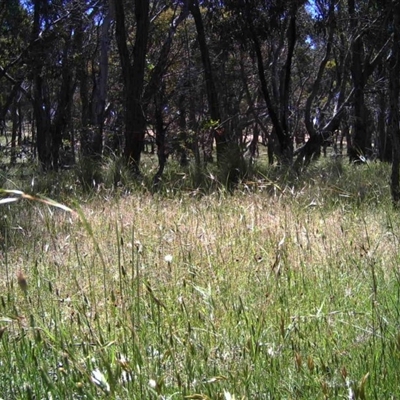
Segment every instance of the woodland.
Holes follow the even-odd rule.
[[[72,167],[77,163],[98,163],[111,155],[120,159],[133,173],[134,180],[144,172],[140,161],[144,152],[156,153],[158,166],[153,178],[156,185],[161,179],[167,160],[174,157],[183,168],[190,163],[201,169],[213,162],[223,173],[224,181],[235,183],[248,172],[248,168],[260,156],[270,164],[288,165],[299,173],[330,146],[335,157],[348,157],[350,162],[361,163],[372,160],[392,163],[391,187],[394,204],[400,201],[399,171],[400,149],[399,141],[400,7],[397,1],[351,0],[278,1],[234,0],[221,1],[67,0],[6,0],[0,7],[0,119],[3,165],[22,161],[37,164],[42,171],[56,171]]]
[[[276,399],[399,399],[400,377],[400,212],[400,132],[399,121],[400,61],[400,0],[2,0],[0,10],[0,400],[43,399],[215,400]]]

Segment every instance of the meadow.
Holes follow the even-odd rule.
[[[207,188],[202,190],[188,184],[189,174],[168,172],[163,187],[155,193],[145,183],[110,187],[105,184],[92,191],[82,191],[82,180],[57,177],[57,185],[50,184],[52,177],[38,178],[25,185],[4,177],[2,186],[44,194],[74,210],[69,212],[45,203],[27,199],[1,204],[0,305],[0,399],[8,399],[344,399],[400,399],[400,329],[399,213],[391,206],[389,186],[390,166],[378,163],[353,166],[339,160],[321,159],[300,176],[271,169],[240,183],[234,191],[226,191],[212,172],[203,178]],[[15,193],[3,193],[3,198],[15,197]]]

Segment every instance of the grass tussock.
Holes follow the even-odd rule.
[[[397,398],[399,383],[400,336],[398,316],[400,306],[399,277],[399,217],[390,207],[387,166],[376,164],[355,167],[322,160],[302,175],[269,169],[240,181],[233,195],[217,185],[215,174],[209,180],[216,187],[208,192],[190,186],[182,175],[174,175],[177,185],[167,191],[167,185],[155,193],[146,188],[146,177],[131,193],[103,190],[75,205],[76,215],[42,203],[22,202],[2,205],[0,269],[0,392],[3,398],[97,399],[102,398],[137,399],[300,399],[323,398],[365,399]]]

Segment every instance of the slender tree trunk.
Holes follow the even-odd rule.
[[[92,138],[90,128],[90,116],[91,112],[90,108],[88,75],[87,66],[87,56],[84,47],[84,21],[81,17],[82,13],[80,9],[76,10],[77,25],[75,29],[74,40],[76,55],[76,71],[77,79],[79,82],[79,89],[81,107],[80,130],[80,143],[81,155],[84,157],[89,157],[94,156],[91,146]]]
[[[262,92],[274,130],[280,146],[280,152],[279,156],[281,160],[287,163],[291,163],[293,158],[293,141],[289,130],[288,121],[291,74],[292,61],[296,40],[296,20],[297,6],[293,5],[290,11],[288,25],[286,33],[287,43],[287,54],[284,66],[281,72],[279,91],[273,86],[273,96],[271,96],[266,77],[264,63],[264,59],[259,38],[253,26],[250,7],[251,7],[247,1],[246,6],[246,23],[250,33],[257,60],[258,73]],[[279,62],[277,58],[272,63]]]
[[[312,106],[316,96],[320,88],[325,69],[328,62],[331,56],[332,48],[333,37],[335,30],[335,25],[333,20],[334,12],[334,1],[330,2],[329,10],[328,29],[329,29],[328,38],[327,42],[324,56],[319,65],[317,75],[312,87],[311,93],[309,95],[306,101],[305,114],[305,125],[310,137],[319,133],[316,132],[312,122],[311,113]]]
[[[216,89],[207,42],[202,18],[199,5],[198,0],[190,0],[190,4],[189,7],[195,23],[197,32],[197,38],[199,45],[204,71],[204,79],[205,79],[208,104],[210,111],[210,117],[213,122],[219,124],[221,123],[221,114],[219,105],[217,89]],[[227,150],[227,146],[228,142],[227,137],[228,135],[223,128],[217,131],[213,128],[213,134],[217,147],[217,160],[218,164],[227,161],[225,157]]]
[[[391,138],[387,131],[386,116],[387,103],[385,91],[381,91],[378,95],[377,103],[378,103],[377,129],[378,133],[378,151],[380,160],[386,162],[392,162],[392,149]]]
[[[41,73],[36,69],[37,74],[34,80],[34,102],[33,106],[36,123],[36,145],[38,158],[42,168],[45,171],[51,169],[51,143],[50,116],[46,96],[44,93],[44,85]]]
[[[51,142],[52,166],[54,170],[58,170],[60,161],[59,156],[60,149],[62,145],[62,140],[68,126],[71,115],[71,110],[74,88],[73,83],[72,68],[69,62],[69,56],[71,36],[69,36],[64,39],[66,40],[63,55],[62,64],[61,83],[58,95],[58,104],[54,118],[54,119],[51,125]]]
[[[293,142],[290,133],[288,120],[289,118],[289,109],[290,91],[292,72],[292,62],[296,41],[296,10],[292,9],[289,21],[289,25],[286,33],[287,37],[287,42],[288,52],[282,72],[282,80],[280,94],[281,103],[280,106],[280,118],[283,130],[286,134],[284,139],[289,138],[290,144],[285,140],[286,143],[283,154],[286,159],[291,160],[293,151]]]
[[[155,186],[159,185],[165,166],[167,159],[165,145],[165,127],[163,117],[163,105],[164,101],[163,97],[163,89],[161,89],[157,95],[155,99],[155,121],[156,119],[155,129],[157,149],[157,153],[159,165],[158,171],[156,173],[154,177],[154,184]]]
[[[16,97],[15,96],[12,108],[12,123],[11,144],[10,164],[15,166],[16,160],[16,143],[17,139],[18,123],[19,118],[18,117],[18,101]]]
[[[51,168],[51,142],[50,119],[49,103],[42,76],[43,62],[45,61],[40,57],[44,55],[39,53],[37,57],[35,57],[32,68],[33,84],[33,107],[36,123],[36,145],[39,162],[45,171]],[[34,16],[32,29],[31,42],[35,41],[40,38],[40,29],[41,5],[45,6],[48,1],[34,0]]]
[[[355,159],[359,155],[363,156],[365,153],[367,148],[365,115],[366,117],[365,100],[364,90],[365,84],[365,79],[363,67],[364,53],[364,48],[362,36],[357,34],[358,20],[355,9],[355,0],[348,0],[348,7],[350,19],[350,27],[353,35],[357,35],[352,44],[351,49],[352,59],[350,69],[354,88],[353,111],[354,124],[353,125],[353,135],[352,146]]]
[[[96,127],[93,139],[93,149],[95,153],[100,155],[103,150],[103,133],[108,85],[109,56],[110,40],[110,28],[113,18],[113,13],[114,9],[111,0],[105,0],[106,6],[104,19],[101,27],[100,46],[100,51],[99,74],[96,85],[92,107],[93,107],[92,113],[94,117],[93,123]]]
[[[181,144],[180,147],[180,164],[183,168],[188,165],[188,159],[187,152],[188,144],[187,125],[186,120],[187,116],[186,105],[186,96],[182,93],[179,97],[178,103],[179,109],[179,133],[178,137]],[[189,144],[193,148],[193,152],[195,152],[194,147],[194,142]]]
[[[396,207],[400,207],[400,125],[399,113],[400,77],[400,3],[397,1],[393,1],[393,23],[394,33],[391,56],[389,64],[389,71],[390,75],[389,80],[390,117],[389,126],[389,130],[391,135],[393,146],[392,171],[391,178],[391,189],[393,202]]]
[[[4,122],[6,117],[6,115],[10,108],[13,103],[13,102],[19,91],[22,83],[22,80],[18,80],[13,86],[4,103],[4,104],[1,105],[0,110],[0,121]]]
[[[362,34],[359,30],[359,24],[360,18],[357,14],[355,0],[348,0],[348,8],[350,19],[350,23],[351,33],[355,38],[352,43],[351,48],[351,53],[352,59],[350,68],[354,91],[353,100],[353,117],[354,121],[353,128],[352,149],[350,153],[350,158],[356,159],[370,152],[371,147],[371,137],[368,120],[368,112],[365,100],[365,87],[368,79],[384,55],[391,40],[390,36],[370,62],[372,55],[372,50],[366,55],[364,51],[364,46]],[[388,21],[384,21],[385,25]]]
[[[19,100],[18,105],[18,133],[17,142],[18,146],[21,146],[22,142],[23,126],[23,118],[21,102]]]

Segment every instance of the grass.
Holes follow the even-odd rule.
[[[3,213],[0,229],[2,242],[0,292],[0,392],[3,399],[256,399],[397,399],[400,376],[398,365],[400,357],[399,215],[390,207],[389,167],[379,164],[354,167],[322,159],[301,176],[270,170],[241,182],[233,196],[219,188],[212,173],[206,176],[209,191],[190,189],[189,176],[174,175],[175,186],[153,194],[144,183],[128,192],[117,188],[100,190],[96,196],[84,194],[73,204],[73,190],[60,179],[57,201],[66,196],[66,203],[78,211],[77,215],[37,202],[21,202],[1,205]]]

